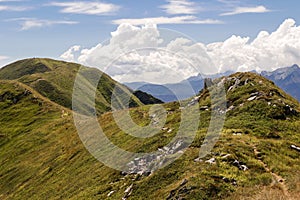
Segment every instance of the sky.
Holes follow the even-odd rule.
[[[62,1],[22,0],[0,0],[0,67],[16,60],[32,57],[45,57],[81,63],[90,66],[97,67],[121,82],[143,81],[154,82],[176,82],[198,73],[203,73],[207,74],[227,71],[270,70],[295,64],[300,64],[300,27],[299,0],[208,0],[204,1],[188,0],[145,0],[141,1],[125,0]]]

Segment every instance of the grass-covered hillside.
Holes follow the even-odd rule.
[[[95,102],[97,111],[101,113],[111,110],[111,96],[115,87],[119,88],[123,93],[130,94],[131,91],[126,87],[110,78],[109,76],[94,68],[84,67],[78,64],[49,59],[34,58],[17,61],[0,69],[0,79],[5,80],[17,80],[31,87],[38,92],[52,101],[70,109],[72,108],[72,95],[75,78],[81,66],[82,82],[87,87],[92,87],[91,80],[101,76],[97,89]],[[130,103],[131,107],[139,106],[144,104],[135,96],[133,96]],[[144,93],[143,97],[144,101],[153,98]]]
[[[300,192],[300,152],[290,146],[300,147],[300,106],[298,102],[289,96],[271,82],[261,76],[251,73],[239,73],[215,80],[215,84],[224,82],[227,99],[227,108],[225,124],[220,137],[218,141],[210,154],[203,158],[199,159],[199,151],[207,131],[212,107],[209,95],[209,90],[203,89],[198,97],[187,101],[197,105],[199,98],[200,116],[199,128],[192,144],[179,159],[166,167],[150,173],[123,173],[105,166],[94,158],[84,147],[77,133],[70,110],[59,103],[53,101],[34,86],[39,78],[43,78],[53,85],[58,82],[59,72],[53,72],[52,65],[47,65],[51,71],[10,78],[19,80],[1,80],[0,88],[0,199],[160,199],[298,199]],[[111,112],[104,113],[99,118],[99,122],[107,137],[116,145],[129,151],[138,152],[151,152],[163,147],[175,136],[180,125],[182,110],[186,109],[175,102],[161,105],[166,109],[167,118],[165,125],[157,135],[146,139],[141,139],[125,134],[117,125]],[[153,122],[153,117],[148,113],[151,106],[147,105],[129,109],[132,120],[141,126],[145,126]],[[48,73],[57,73],[57,77],[49,78]],[[136,169],[141,164],[136,163]]]

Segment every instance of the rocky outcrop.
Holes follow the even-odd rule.
[[[127,188],[124,192],[124,196],[123,196],[122,200],[126,200],[129,196],[130,197],[131,194],[133,190],[133,184],[132,184],[128,187]]]
[[[128,172],[123,172],[123,174],[137,174],[141,175],[148,176],[156,169],[160,168],[164,163],[168,162],[170,156],[175,154],[178,153],[182,153],[181,151],[184,147],[184,141],[180,140],[177,140],[179,141],[173,143],[171,146],[158,149],[158,153],[149,154],[144,156],[144,157],[135,158],[134,160],[127,164],[128,168]]]
[[[238,168],[240,168],[238,169],[244,171],[248,170],[248,167],[246,165],[241,162],[237,160],[235,160],[235,162],[234,160],[232,164]]]
[[[205,78],[204,81],[204,89],[206,89],[212,86],[213,84],[213,82],[211,78]]]
[[[299,152],[300,152],[300,147],[298,147],[295,145],[291,145],[291,148]]]

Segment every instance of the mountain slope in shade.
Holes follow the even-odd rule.
[[[13,80],[17,80],[31,87],[47,98],[61,105],[70,109],[72,108],[72,95],[75,78],[80,67],[84,67],[79,64],[60,61],[49,59],[34,58],[32,59],[27,59],[18,61],[8,65],[0,69],[0,79]],[[101,78],[97,87],[95,103],[96,103],[96,108],[99,113],[102,113],[110,110],[112,92],[116,86],[120,92],[129,95],[132,91],[125,86],[117,82],[104,73],[99,70],[94,68],[85,67],[83,72],[86,80],[81,80],[87,88],[92,88],[91,84],[91,80],[93,80],[101,74]],[[137,97],[133,95],[129,105],[132,107],[142,105],[141,101]],[[143,96],[143,100],[153,98],[144,94]],[[93,101],[91,98],[86,101]],[[92,109],[87,107],[86,109]]]
[[[143,92],[139,90],[135,91],[133,93],[142,103],[146,105],[153,104],[160,104],[165,103],[159,99],[158,99],[147,93]]]
[[[224,127],[220,137],[212,152],[202,159],[198,158],[200,148],[207,131],[212,108],[208,90],[205,89],[198,95],[201,119],[196,136],[192,144],[179,159],[167,167],[156,171],[151,174],[140,175],[135,173],[125,174],[105,166],[90,155],[81,142],[76,132],[71,111],[41,95],[34,89],[17,81],[0,80],[0,199],[146,199],[213,199],[223,199],[238,200],[243,198],[254,199],[297,199],[300,194],[300,153],[290,146],[300,146],[300,137],[299,133],[300,125],[300,104],[271,82],[261,76],[251,73],[237,73],[227,77],[223,77],[214,81],[217,85],[221,80],[225,86],[228,107]],[[133,152],[152,152],[158,149],[162,149],[175,136],[180,125],[182,108],[175,102],[161,105],[168,111],[165,127],[154,136],[146,139],[137,138],[126,134],[117,125],[113,118],[113,113],[107,112],[99,117],[99,122],[107,137],[116,145],[123,149]],[[142,126],[149,124],[151,120],[149,113],[150,105],[129,109],[133,121]],[[187,105],[193,102],[197,106],[197,101],[193,98],[187,101]],[[137,168],[144,162],[136,162]],[[175,148],[176,152],[181,148]],[[122,159],[118,157],[112,159]]]
[[[263,76],[271,80],[277,85],[288,93],[299,101],[300,101],[300,69],[298,65],[294,65],[290,67],[282,68],[278,69],[272,72],[265,72],[265,71],[261,73]]]

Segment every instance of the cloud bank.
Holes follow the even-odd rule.
[[[99,44],[93,48],[80,50],[79,47],[73,47],[63,54],[62,58],[66,60],[76,61],[86,65],[98,67],[116,79],[123,82],[141,81],[160,82],[175,82],[196,74],[201,73],[207,74],[211,73],[224,72],[229,70],[236,71],[266,70],[268,71],[295,64],[300,64],[300,28],[293,19],[287,19],[272,34],[262,30],[256,38],[252,40],[248,37],[233,36],[223,42],[218,42],[209,44],[195,43],[190,39],[180,35],[169,40],[168,39],[172,33],[159,29],[154,25],[147,25],[140,27],[129,24],[121,24],[116,31],[111,33],[111,38],[106,44]],[[80,54],[78,57],[73,56],[76,51]]]

